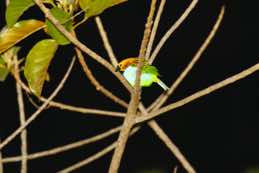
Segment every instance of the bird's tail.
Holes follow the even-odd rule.
[[[165,91],[169,90],[169,87],[163,82],[158,78],[157,77],[157,81],[158,85],[162,87]]]

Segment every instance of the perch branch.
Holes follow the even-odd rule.
[[[75,58],[73,58],[67,71],[63,78],[57,87],[49,97],[40,107],[40,108],[31,115],[30,118],[28,118],[26,122],[17,129],[3,141],[0,145],[0,150],[1,150],[10,142],[26,128],[30,123],[34,121],[43,110],[47,107],[49,103],[59,92],[62,88],[71,71],[75,61]]]
[[[168,138],[164,131],[163,131],[155,121],[156,120],[151,120],[148,124],[151,128],[151,129],[155,131],[155,132],[164,143],[169,147],[170,151],[177,151],[179,152],[173,152],[173,154],[175,154],[177,158],[180,158],[179,161],[182,162],[184,168],[186,168],[186,170],[190,172],[194,172],[194,169],[190,165],[185,157],[181,154],[175,145],[171,142],[170,138]],[[145,108],[141,102],[139,105],[139,107],[141,112],[145,115],[149,114],[148,113],[145,109]],[[111,51],[113,53],[112,47],[109,42],[106,42],[107,47],[109,47],[109,49],[110,50],[106,49],[107,51]],[[100,29],[100,27],[98,27],[100,31],[106,33],[104,29],[102,26],[103,29]],[[101,19],[99,17],[98,21],[101,23]],[[102,34],[101,33],[101,37],[107,37]],[[103,40],[108,40],[108,38],[103,38]],[[157,15],[161,15],[161,11],[159,14],[159,11]],[[75,165],[82,165],[79,163]],[[161,9],[162,8],[160,4],[160,11]],[[83,163],[84,163],[84,161],[80,162]],[[156,16],[156,20],[158,20],[157,18]],[[98,88],[98,84],[96,87]],[[87,158],[86,160],[88,160]],[[182,158],[184,159],[181,159]],[[185,166],[186,165],[188,166]]]
[[[160,115],[169,111],[175,109],[193,101],[197,99],[207,95],[224,87],[235,82],[244,78],[258,71],[259,69],[259,63],[257,63],[249,68],[226,79],[210,86],[191,95],[185,98],[174,103],[168,104],[170,105],[165,106],[158,110],[150,113],[148,116],[141,116],[136,119],[136,123],[140,123],[154,118],[159,116]]]
[[[222,21],[224,14],[225,10],[225,6],[222,6],[221,10],[215,23],[212,29],[206,39],[198,50],[194,57],[193,58],[187,66],[179,76],[170,88],[166,94],[163,93],[160,98],[159,96],[156,102],[158,103],[154,106],[153,110],[157,110],[159,108],[165,103],[169,96],[173,94],[176,89],[181,83],[189,73],[196,63],[200,58],[203,53],[206,49],[214,37]]]
[[[117,59],[116,58],[110,43],[108,38],[107,33],[105,30],[101,20],[100,17],[96,17],[95,20],[96,24],[98,28],[99,33],[100,33],[104,46],[107,52],[111,62],[114,67],[116,67],[118,63]]]
[[[160,20],[162,13],[163,12],[166,1],[167,0],[161,0],[158,10],[154,23],[153,28],[152,26],[152,31],[150,37],[149,44],[148,42],[147,50],[145,55],[145,59],[149,59],[153,45],[154,41],[156,35]]]
[[[139,105],[140,95],[141,92],[140,81],[141,70],[144,63],[144,58],[147,47],[148,41],[150,36],[153,18],[156,7],[156,0],[152,0],[149,13],[145,27],[144,34],[141,45],[139,53],[139,56],[140,60],[137,66],[136,78],[134,87],[134,91],[131,94],[131,98],[128,109],[127,114],[125,118],[118,138],[117,143],[108,172],[111,173],[117,173],[119,169],[121,160],[122,158],[131,129],[133,127],[137,113],[137,109]]]
[[[27,148],[28,144],[27,143],[27,131],[25,128],[21,133],[20,138],[21,136],[21,153],[22,157],[21,162],[21,173],[27,173],[27,157],[28,153]],[[20,125],[22,126],[24,125],[26,120],[24,107],[24,103],[22,89],[18,82],[16,82],[17,98],[19,110]],[[14,68],[16,75],[17,73],[18,78],[20,78],[19,73],[19,67],[18,62],[16,54],[14,58],[15,64],[15,68]]]
[[[152,54],[149,60],[149,64],[152,64],[156,57],[159,52],[165,43],[170,37],[174,32],[183,22],[188,16],[190,13],[194,8],[198,2],[198,0],[192,0],[191,4],[188,7],[181,16],[171,27],[162,38],[159,42]]]

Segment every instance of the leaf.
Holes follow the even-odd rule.
[[[72,23],[71,16],[66,12],[59,8],[55,7],[50,10],[53,16],[69,31],[71,31],[72,27]],[[70,43],[70,41],[54,26],[47,18],[46,22],[47,28],[47,32],[52,38],[56,40],[58,44],[62,45],[66,45]]]
[[[8,27],[12,27],[17,21],[22,14],[29,8],[34,5],[34,4],[33,0],[10,0],[10,2],[6,10],[5,16],[7,24]]]
[[[1,82],[5,81],[5,80],[7,77],[9,73],[9,69],[7,67],[5,62],[1,56],[0,57],[0,80]]]
[[[31,20],[27,20],[21,21],[17,23],[12,27],[6,30],[0,34],[0,54],[2,53],[13,46],[17,43],[24,39],[33,33],[39,30],[44,26],[44,22],[37,20],[29,19]]]
[[[126,1],[128,0],[79,0],[79,4],[81,9],[85,11],[85,17],[88,18],[92,16],[95,16],[101,14],[104,10],[113,6],[121,3]]]
[[[40,96],[41,94],[44,83],[47,78],[48,74],[48,68],[52,59],[53,59],[55,53],[58,47],[58,45],[55,40],[51,39],[46,39],[41,41],[40,41],[31,49],[26,58],[25,63],[24,74],[28,82],[29,86],[32,91],[36,96]]]

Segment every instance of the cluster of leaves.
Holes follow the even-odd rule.
[[[34,0],[10,0],[10,1],[5,14],[7,27],[3,28],[0,34],[0,80],[4,81],[12,67],[11,57],[6,55],[8,51],[12,50],[16,44],[42,28],[51,38],[40,40],[36,43],[28,53],[25,60],[24,73],[26,79],[31,90],[36,96],[40,96],[45,81],[48,77],[48,68],[59,46],[67,45],[70,44],[69,40],[47,19],[44,21],[36,19],[30,19],[18,21],[22,14],[31,7],[35,5]],[[84,17],[83,21],[85,21],[89,18],[101,14],[106,9],[126,1],[128,0],[42,0],[43,3],[47,4],[52,14],[68,31],[72,31],[77,24],[74,21],[74,17],[84,11]],[[11,51],[17,54],[18,51]],[[16,47],[15,50],[19,50]]]

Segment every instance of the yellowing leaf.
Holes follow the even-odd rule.
[[[95,16],[101,14],[104,10],[113,6],[121,3],[126,1],[128,0],[79,0],[79,2],[80,8],[84,10],[85,12],[85,17],[88,18],[92,16]]]
[[[12,27],[17,21],[22,14],[29,8],[34,5],[34,4],[33,0],[10,0],[10,2],[6,10],[5,18],[6,18],[7,25],[8,27]]]
[[[51,12],[56,19],[69,31],[72,29],[72,21],[70,20],[71,16],[66,12],[59,8],[55,7],[51,9]],[[46,20],[47,32],[52,38],[56,40],[58,44],[62,45],[66,45],[70,43],[70,42],[55,26],[48,20]]]
[[[56,41],[52,39],[46,39],[37,43],[30,51],[26,58],[24,72],[24,74],[28,82],[30,88],[35,95],[40,96],[41,94],[44,83],[48,76],[48,68],[50,63],[53,58],[56,51],[58,47],[58,45]]]
[[[13,46],[17,43],[24,39],[33,33],[39,30],[44,26],[44,22],[38,20],[34,20],[30,19],[32,20],[27,20],[21,21],[17,23],[12,27],[6,30],[0,34],[0,54],[2,53]]]

